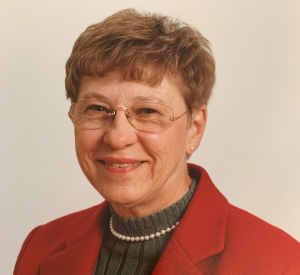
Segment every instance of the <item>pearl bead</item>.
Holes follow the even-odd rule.
[[[126,240],[126,236],[122,235],[121,239],[124,240]]]
[[[149,236],[147,234],[145,237],[145,240],[149,240]]]
[[[173,231],[175,229],[175,225],[174,224],[171,228]]]
[[[155,238],[155,235],[154,234],[150,234],[150,238],[153,239]]]
[[[140,241],[144,241],[145,239],[144,235],[143,237],[142,235],[140,238]]]
[[[135,241],[135,237],[131,237],[130,239],[132,243],[133,242]]]
[[[139,241],[140,239],[140,237],[135,237],[135,241]]]
[[[163,235],[167,232],[165,230],[161,230],[161,235]]]
[[[160,235],[160,232],[156,232],[155,235],[156,237],[160,237],[161,233]]]
[[[172,229],[168,227],[166,230],[168,232],[172,231],[170,230]]]
[[[126,239],[126,241],[130,241],[130,236],[127,236]]]

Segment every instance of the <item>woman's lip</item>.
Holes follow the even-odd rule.
[[[127,158],[119,158],[109,157],[105,157],[100,159],[102,162],[116,164],[133,164],[141,162],[142,160]]]

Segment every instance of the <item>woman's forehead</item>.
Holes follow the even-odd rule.
[[[130,79],[126,79],[118,77],[115,75],[107,75],[103,77],[95,76],[83,76],[81,80],[79,91],[78,101],[93,100],[97,100],[119,104],[117,103],[127,103],[144,102],[155,102],[165,104],[170,104],[176,101],[181,101],[184,99],[178,91],[177,86],[166,78],[164,78],[160,84],[153,87],[144,82]]]

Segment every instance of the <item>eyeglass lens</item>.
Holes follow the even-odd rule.
[[[165,130],[171,126],[173,121],[169,119],[173,117],[173,110],[168,106],[162,104],[150,102],[140,102],[132,105],[130,108],[126,109],[122,108],[132,126],[139,130],[149,132],[160,132]],[[75,126],[78,127],[88,129],[97,129],[102,128],[113,121],[115,113],[109,104],[97,101],[85,101],[83,102],[78,102],[71,106],[70,115]],[[118,112],[121,109],[116,108]]]

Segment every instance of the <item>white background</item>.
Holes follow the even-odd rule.
[[[133,7],[141,11],[159,12],[180,18],[199,29],[212,43],[217,66],[217,80],[209,106],[209,123],[201,146],[190,160],[206,168],[216,185],[232,203],[283,229],[300,241],[300,76],[300,0],[294,0],[193,0],[152,1],[116,0],[108,1],[84,0],[0,0],[0,207],[1,211],[0,222],[0,264],[1,274],[11,274],[22,242],[32,228],[66,214],[98,204],[102,199],[85,178],[80,169],[75,156],[73,130],[67,114],[69,103],[65,98],[64,83],[64,66],[76,38],[88,25],[98,22],[120,9]]]

